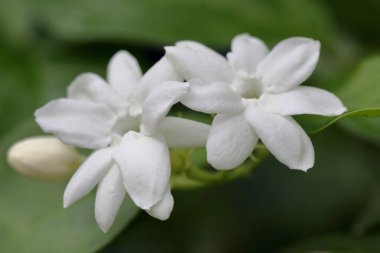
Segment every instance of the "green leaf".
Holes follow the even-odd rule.
[[[341,86],[337,93],[347,107],[351,109],[368,108],[376,108],[380,107],[380,70],[379,72],[380,64],[380,55],[376,55],[366,59],[361,63],[351,76],[350,76],[345,84]]]
[[[352,111],[346,112],[341,115],[333,117],[322,116],[310,115],[303,115],[295,116],[296,120],[300,123],[307,133],[314,134],[319,132],[325,129],[335,123],[343,119],[355,117],[364,117],[368,118],[373,117],[380,117],[380,108],[375,108],[371,109],[360,109]]]
[[[67,182],[47,182],[26,178],[13,171],[6,163],[6,151],[15,142],[23,138],[42,134],[32,116],[35,109],[55,97],[63,96],[67,86],[76,75],[85,71],[104,73],[108,59],[112,54],[105,51],[99,52],[88,49],[59,47],[42,43],[32,51],[24,50],[3,45],[0,40],[0,61],[6,63],[0,65],[1,74],[0,78],[1,86],[0,99],[2,123],[0,129],[0,252],[36,253],[47,252],[65,253],[69,252],[80,253],[88,253],[96,251],[111,241],[135,216],[139,210],[129,198],[125,200],[112,229],[106,235],[99,229],[94,219],[94,195],[92,194],[67,209],[63,209],[62,198]]]
[[[63,0],[59,1],[39,0],[25,1],[23,5],[10,4],[13,8],[12,18],[19,13],[22,19],[8,29],[13,28],[17,31],[25,29],[41,31],[62,39],[73,41],[106,41],[164,45],[173,43],[178,40],[188,39],[197,40],[213,46],[222,47],[229,45],[231,38],[238,33],[247,32],[257,35],[273,42],[285,37],[297,35],[309,36],[320,39],[328,44],[335,35],[332,29],[331,20],[323,6],[318,1],[288,0],[251,1],[243,0],[186,0],[182,1],[172,0],[113,0],[109,1],[95,0]],[[13,0],[2,0],[3,6],[0,10],[0,14],[8,12],[7,5]],[[21,22],[30,29],[22,28]],[[4,21],[12,24],[11,19]],[[26,8],[20,10],[20,5]]]
[[[344,105],[348,108],[348,112],[336,117],[330,117],[307,115],[296,116],[297,121],[299,122],[308,133],[313,134],[321,131],[333,124],[343,119],[340,125],[356,135],[375,143],[380,144],[380,73],[380,56],[375,56],[364,61],[348,80],[345,84],[341,85],[338,91],[335,92],[338,97],[342,100]]]
[[[102,247],[114,238],[135,216],[139,210],[130,199],[126,199],[111,230],[105,234],[98,228],[94,216],[94,198],[93,194],[64,210],[62,204],[62,196],[67,182],[48,182],[29,179],[15,173],[5,162],[6,149],[16,140],[39,133],[38,128],[31,117],[22,125],[17,127],[4,138],[0,140],[0,152],[1,156],[0,171],[0,201],[1,205],[0,212],[0,252],[36,253],[47,252],[65,253],[69,252],[80,253],[93,252]]]
[[[337,95],[341,98],[343,102],[350,110],[354,110],[362,108],[380,108],[380,55],[371,57],[363,61],[358,68],[348,80],[346,84],[341,87],[337,92]],[[352,133],[376,144],[380,144],[380,118],[366,119],[368,118],[357,118],[353,119],[344,120],[341,125]]]
[[[37,75],[32,59],[26,50],[19,49],[4,45],[0,39],[0,42],[0,99],[0,117],[1,121],[0,128],[0,138],[3,133],[10,129],[16,124],[33,113],[33,108],[37,107],[37,102],[35,98],[38,96]]]
[[[112,240],[133,218],[137,214],[138,210],[130,200],[125,200],[115,224],[109,232],[105,234],[98,228],[93,215],[94,203],[93,195],[81,201],[68,209],[63,209],[62,204],[62,194],[66,183],[58,183],[36,182],[13,174],[5,177],[3,175],[0,181],[0,201],[3,203],[0,212],[0,226],[1,230],[0,247],[1,252],[37,253],[42,252],[53,252],[62,253],[71,252],[79,253],[94,252]]]

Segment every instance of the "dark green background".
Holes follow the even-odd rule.
[[[65,96],[65,88],[76,75],[85,72],[95,72],[104,76],[108,60],[118,49],[126,49],[136,56],[145,71],[164,54],[163,46],[172,44],[179,40],[188,39],[200,41],[224,54],[229,51],[230,42],[234,35],[246,32],[261,38],[271,46],[283,39],[292,36],[307,36],[322,41],[321,61],[307,84],[322,87],[336,93],[350,109],[380,108],[380,2],[375,0],[356,1],[330,0],[319,1],[305,0],[63,0],[0,0],[0,236],[0,252],[15,253],[86,252],[206,252],[283,252],[292,253],[322,250],[330,252],[371,253],[380,252],[380,120],[359,118],[345,120],[311,137],[316,150],[316,166],[307,173],[290,170],[271,157],[249,177],[220,186],[190,191],[174,191],[175,207],[170,220],[161,222],[136,209],[130,201],[126,201],[112,230],[106,236],[98,229],[93,216],[93,195],[64,211],[61,205],[62,195],[66,182],[49,182],[37,181],[19,176],[6,165],[6,149],[17,140],[42,133],[33,121],[33,111],[53,98]]]

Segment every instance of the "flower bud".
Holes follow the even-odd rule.
[[[33,137],[22,140],[13,144],[8,151],[7,158],[8,164],[19,173],[26,176],[37,179],[50,180],[63,180],[70,177],[83,161],[85,157],[77,152],[75,148],[64,144],[56,138],[51,136],[41,136],[37,137]]]

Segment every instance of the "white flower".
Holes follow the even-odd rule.
[[[36,120],[43,130],[54,134],[64,142],[70,144],[85,148],[96,149],[81,166],[71,179],[64,193],[64,208],[85,196],[98,184],[95,205],[95,219],[103,231],[107,231],[111,226],[119,208],[127,192],[136,205],[145,210],[152,216],[163,220],[168,218],[173,208],[173,198],[171,194],[169,182],[170,176],[170,161],[168,147],[189,147],[204,146],[210,128],[206,125],[189,120],[172,117],[165,117],[172,105],[178,102],[181,97],[188,91],[188,83],[176,82],[178,76],[169,62],[164,58],[157,63],[143,76],[135,58],[126,51],[120,51],[109,62],[107,77],[108,83],[95,74],[83,74],[74,80],[68,89],[68,98],[56,99],[35,112]]]
[[[338,98],[331,93],[318,88],[299,85],[309,77],[316,66],[319,57],[320,43],[311,39],[297,37],[286,39],[275,46],[270,52],[264,43],[259,39],[245,34],[235,36],[232,42],[232,52],[228,53],[227,60],[216,52],[196,42],[186,41],[177,43],[175,47],[166,47],[166,57],[171,60],[185,80],[189,80],[191,85],[189,93],[180,101],[191,109],[207,113],[218,113],[212,124],[207,143],[207,159],[217,169],[232,169],[245,161],[254,148],[259,138],[277,159],[292,169],[306,170],[312,167],[314,163],[314,152],[312,144],[309,138],[303,130],[290,116],[299,114],[338,115],[346,110]]]
[[[10,166],[14,168],[18,172],[23,175],[34,178],[46,180],[61,180],[69,178],[84,160],[84,156],[77,152],[75,148],[64,144],[56,138],[52,136],[39,136],[37,137],[32,137],[18,141],[9,148],[7,155],[7,160]]]

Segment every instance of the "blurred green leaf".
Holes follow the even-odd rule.
[[[0,142],[1,160],[5,162],[5,151],[9,145],[20,138],[40,133],[31,117],[35,108],[56,97],[63,96],[67,86],[79,73],[90,71],[104,75],[108,58],[124,43],[137,45],[141,48],[146,45],[161,46],[182,39],[197,40],[215,48],[223,49],[228,46],[232,37],[240,32],[247,32],[260,37],[272,44],[288,36],[309,36],[322,41],[323,50],[328,56],[316,76],[319,84],[322,77],[328,86],[341,63],[350,65],[357,58],[344,37],[337,42],[338,31],[331,20],[330,13],[319,0],[182,0],[109,0],[50,1],[44,0],[0,0],[0,37],[9,42],[26,46],[0,49],[0,71],[0,100],[2,122],[0,126]],[[176,251],[185,247],[195,252],[235,252],[266,244],[273,248],[292,239],[322,231],[330,231],[350,226],[354,216],[361,212],[371,194],[374,182],[371,171],[377,169],[376,151],[348,135],[335,132],[333,128],[315,137],[316,157],[316,167],[308,173],[290,171],[273,159],[253,174],[252,179],[198,192],[197,200],[186,198],[195,193],[190,192],[183,198],[176,196],[176,207],[170,220],[164,223],[147,218],[148,227],[141,227],[139,223],[133,223],[140,229],[134,234],[128,228],[121,244],[132,252],[150,251],[161,252]],[[66,210],[62,210],[61,199],[65,184],[33,181],[17,175],[2,163],[0,170],[0,252],[89,252],[97,250],[111,240],[132,218],[137,209],[126,202],[112,231],[104,236],[97,227],[93,217],[93,197],[89,197]],[[355,133],[375,138],[379,127],[369,119],[370,124],[359,124]],[[324,127],[341,118],[317,119],[317,127]],[[354,109],[373,108],[377,110],[378,106],[363,106],[363,97],[350,112],[359,115]],[[352,122],[361,122],[363,119],[343,120],[345,128]],[[362,89],[363,94],[377,96]],[[189,208],[189,206],[202,206],[203,208]],[[170,233],[165,233],[165,228],[169,227]],[[157,228],[151,230],[151,224]]]
[[[380,56],[378,55],[369,58],[363,61],[358,68],[343,86],[337,91],[337,95],[341,98],[344,104],[351,110],[366,108],[380,108]],[[380,144],[380,118],[375,118],[371,119],[367,118],[356,118],[354,119],[348,119],[342,122],[342,126],[351,132],[369,141]]]
[[[4,138],[0,140],[1,167],[0,188],[0,252],[36,253],[49,252],[65,253],[69,252],[86,253],[94,252],[106,244],[114,237],[132,220],[139,210],[129,198],[125,200],[113,227],[106,235],[98,228],[93,214],[94,206],[94,199],[92,195],[66,209],[62,206],[63,192],[67,182],[48,182],[29,179],[19,175],[6,165],[6,149],[15,141],[21,138],[30,136],[38,132],[36,125],[30,117],[26,124],[17,127]]]
[[[315,147],[316,163],[306,174],[298,171],[292,171],[283,166],[279,165],[277,161],[271,161],[265,165],[267,172],[261,171],[267,175],[271,189],[266,189],[265,193],[261,188],[261,193],[271,199],[270,204],[266,203],[268,209],[264,215],[267,220],[267,226],[271,226],[275,230],[288,231],[288,233],[312,233],[339,225],[347,222],[349,218],[361,211],[371,194],[375,181],[373,177],[379,161],[377,154],[369,147],[336,129],[332,128],[322,133],[314,136],[312,140]],[[260,191],[259,184],[255,189]],[[270,175],[276,175],[270,180]]]
[[[32,58],[26,50],[22,50],[5,45],[0,40],[0,111],[0,116],[1,120],[0,129],[0,138],[2,133],[12,128],[16,124],[33,113],[33,109],[37,104],[36,98],[39,91],[37,83],[37,72]]]
[[[104,74],[108,59],[112,54],[107,51],[98,52],[92,48],[69,48],[41,42],[32,52],[0,43],[0,61],[5,64],[0,64],[0,98],[2,123],[0,129],[0,252],[36,253],[47,252],[65,253],[69,252],[86,253],[94,252],[109,242],[132,220],[139,210],[129,198],[125,200],[113,227],[106,235],[98,228],[93,214],[94,206],[94,199],[93,194],[65,210],[62,205],[62,196],[67,182],[48,182],[32,180],[16,174],[6,163],[6,151],[15,142],[23,138],[42,134],[32,116],[35,109],[55,97],[64,95],[65,89],[72,79],[78,74],[85,71],[90,71]]]
[[[307,133],[311,134],[315,134],[325,129],[335,123],[343,119],[361,117],[369,118],[372,117],[380,117],[380,108],[375,108],[373,109],[360,109],[352,111],[345,112],[344,114],[338,116],[332,117],[312,115],[299,115],[295,116],[296,120],[300,123]]]
[[[335,234],[331,235],[328,235],[311,238],[299,243],[285,251],[280,251],[283,253],[376,253],[380,251],[380,236],[379,234],[367,237],[356,237],[344,234]]]
[[[0,36],[1,40],[5,41],[10,44],[20,44],[27,45],[33,38],[35,31],[31,25],[30,27],[30,6],[26,0],[18,0],[14,1],[6,0],[0,0]]]
[[[348,31],[358,39],[362,40],[362,42],[367,44],[371,43],[378,44],[378,35],[380,32],[380,18],[379,20],[380,5],[379,1],[375,0],[362,0],[359,5],[357,1],[348,0],[344,1],[338,0],[323,0],[328,5],[331,12],[344,30]]]
[[[376,185],[371,197],[368,202],[367,206],[366,206],[361,214],[352,225],[351,229],[354,235],[356,235],[360,236],[367,233],[370,230],[380,225],[380,186]]]
[[[347,119],[341,122],[341,125],[353,133],[369,141],[380,144],[380,117],[380,70],[380,55],[366,59],[342,87],[335,93],[342,99],[344,105],[349,109],[349,111],[337,117],[329,117],[309,115],[296,116],[296,118],[308,133],[313,134],[321,131],[338,121],[345,119]]]
[[[8,21],[11,25],[8,29],[23,30],[21,22],[32,31],[47,33],[59,38],[74,41],[92,41],[127,42],[164,45],[173,43],[178,40],[188,39],[197,40],[216,47],[224,47],[229,44],[232,37],[239,33],[248,32],[264,38],[273,42],[285,37],[297,35],[310,36],[319,39],[328,44],[335,35],[332,30],[331,19],[326,9],[318,1],[304,0],[270,0],[266,1],[254,0],[186,0],[182,1],[172,0],[112,0],[108,1],[96,0],[63,0],[59,1],[39,0],[26,1],[20,0],[24,3],[18,5],[12,4],[14,13],[12,17],[20,15],[24,18],[15,24]],[[0,16],[9,17],[7,6],[9,1],[13,4],[13,0],[2,0],[4,8],[0,8]]]
[[[337,117],[330,117],[307,115],[296,116],[297,121],[302,125],[307,132],[312,134],[321,131],[340,120],[345,119],[339,124],[351,132],[369,141],[380,144],[380,73],[380,56],[376,56],[365,60],[355,72],[350,77],[347,82],[340,86],[336,93],[341,99],[349,111]]]
[[[380,55],[376,55],[364,60],[358,67],[354,72],[349,78],[345,84],[341,86],[337,92],[339,97],[343,100],[344,104],[350,109],[372,108],[376,108],[380,107],[380,70]]]

